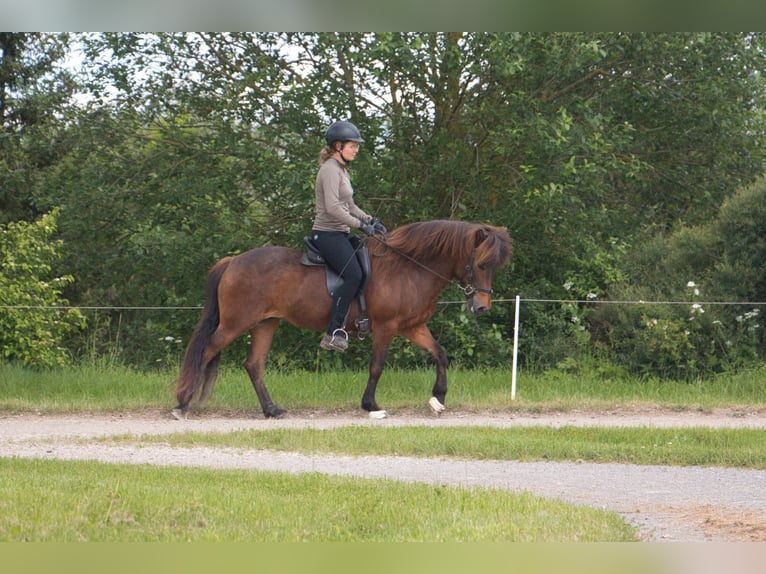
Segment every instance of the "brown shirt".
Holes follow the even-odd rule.
[[[322,164],[317,175],[315,191],[316,195],[315,216],[312,229],[323,231],[336,231],[347,232],[352,228],[358,228],[362,222],[368,223],[371,218],[353,202],[353,189],[345,166],[332,157]]]

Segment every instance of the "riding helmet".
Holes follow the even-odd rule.
[[[326,133],[326,140],[328,145],[335,141],[346,142],[344,141],[364,142],[358,129],[355,125],[347,121],[336,121],[329,126]]]

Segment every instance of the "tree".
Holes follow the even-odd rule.
[[[60,228],[67,267],[79,280],[72,300],[122,304],[198,304],[205,271],[218,256],[268,242],[297,246],[310,225],[317,151],[323,144],[323,130],[333,119],[350,119],[360,127],[367,142],[351,171],[360,202],[391,226],[418,219],[457,218],[507,225],[516,243],[511,270],[496,277],[497,293],[552,297],[603,293],[625,278],[621,260],[630,247],[659,231],[710,218],[728,195],[763,170],[762,34],[487,33],[314,33],[136,34],[83,34],[85,85],[92,99],[53,130],[25,140],[56,152],[30,185],[36,210],[61,205]],[[486,350],[495,348],[494,333],[511,334],[509,306],[495,309],[489,336],[475,323],[463,325],[454,313],[437,317],[435,327],[460,350],[465,339],[484,341]],[[543,319],[530,335],[545,341],[552,329]],[[568,310],[554,317],[561,332],[567,331]],[[153,334],[173,324],[170,320],[151,327]]]
[[[54,163],[68,149],[58,140],[57,131],[63,124],[64,110],[69,104],[75,86],[70,73],[59,66],[67,54],[68,38],[67,34],[16,33],[0,32],[0,222],[37,218],[42,212],[37,208],[35,192],[37,177],[41,170]]]

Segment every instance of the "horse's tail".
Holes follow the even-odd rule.
[[[206,289],[206,299],[201,317],[187,346],[175,392],[178,403],[177,410],[185,413],[190,403],[203,401],[211,391],[218,373],[218,368],[220,361],[220,352],[206,363],[204,359],[205,350],[219,324],[218,287],[222,276],[231,261],[232,257],[225,257],[216,263],[209,272]]]

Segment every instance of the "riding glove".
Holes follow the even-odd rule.
[[[372,226],[373,226],[374,232],[378,233],[382,235],[386,235],[388,233],[387,229],[380,219],[376,219],[378,218],[373,218],[371,222]]]

